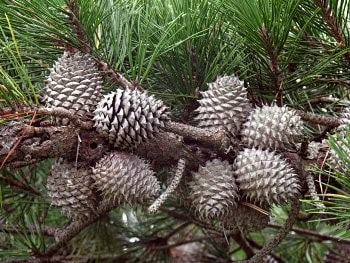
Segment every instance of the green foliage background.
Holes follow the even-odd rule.
[[[0,6],[0,107],[40,104],[45,77],[53,63],[62,52],[63,46],[71,46],[83,51],[88,47],[96,58],[105,61],[114,69],[121,72],[130,80],[135,81],[170,105],[176,118],[181,119],[184,109],[195,102],[199,92],[207,89],[207,83],[215,80],[217,76],[235,73],[244,81],[249,90],[251,100],[257,105],[276,102],[278,78],[283,84],[283,100],[285,104],[301,110],[335,115],[343,108],[342,99],[347,99],[350,75],[349,66],[349,0],[327,0],[330,9],[336,18],[337,29],[342,32],[343,42],[336,37],[319,1],[305,0],[142,0],[75,0],[80,16],[74,18],[79,22],[88,38],[82,42],[71,27],[72,16],[68,11],[69,1],[59,0],[34,1],[28,0],[2,0]],[[6,169],[0,170],[0,222],[10,222],[25,226],[30,225],[34,226],[31,232],[0,233],[0,259],[29,258],[31,251],[43,251],[53,240],[44,236],[42,225],[64,226],[66,219],[57,208],[51,207],[46,196],[45,183],[50,167],[50,160],[18,170]],[[149,250],[150,244],[171,232],[181,221],[161,212],[151,217],[141,208],[126,207],[115,211],[98,223],[88,228],[70,243],[71,259],[83,259],[90,256],[101,257],[101,262],[126,259],[130,262],[166,262],[169,258],[169,250]],[[338,220],[338,225],[330,225],[330,221],[317,219],[307,222],[299,222],[297,226],[334,236],[345,238],[350,234],[346,224],[349,219],[349,195],[350,181],[344,172],[331,170],[333,172],[315,171],[322,178],[334,177],[337,182],[337,187],[328,186],[339,195],[324,200],[332,204],[329,213]],[[274,252],[287,262],[322,262],[323,253],[333,246],[332,242],[316,240],[292,232]],[[214,240],[205,240],[209,252],[224,261],[245,258],[242,249],[234,253],[221,253]],[[248,236],[260,245],[271,238],[275,230],[269,229]],[[336,102],[320,106],[311,104],[309,100],[326,96],[340,98]],[[274,211],[274,219],[280,223],[286,218],[286,208],[276,207]],[[309,126],[305,135],[309,138],[322,131],[321,126]],[[37,190],[37,194],[16,187],[14,182],[30,185]],[[303,206],[304,211],[319,212],[314,203],[306,201]],[[191,227],[191,234],[195,237],[205,232],[199,227]],[[273,68],[273,59],[278,65],[278,75]],[[345,151],[332,144],[338,152]],[[109,84],[105,89],[114,89]],[[171,200],[167,205],[173,207]]]

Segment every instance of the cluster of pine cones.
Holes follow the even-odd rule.
[[[89,167],[62,159],[57,160],[54,164],[47,182],[47,188],[53,204],[62,207],[64,212],[72,218],[94,212],[100,202],[113,202],[113,204],[147,202],[160,195],[160,185],[149,164],[135,155],[125,152],[150,139],[164,127],[169,119],[169,109],[159,100],[135,90],[118,90],[106,95],[102,96],[102,79],[97,66],[92,58],[79,52],[74,53],[66,51],[53,67],[49,76],[46,91],[46,107],[66,109],[82,118],[93,119],[97,131],[119,150],[105,156],[93,167]],[[300,189],[299,179],[291,166],[284,158],[280,151],[295,149],[303,134],[303,124],[296,112],[286,107],[268,106],[253,108],[249,101],[244,83],[234,76],[219,77],[214,83],[209,83],[209,89],[202,93],[197,119],[201,128],[213,130],[224,129],[230,137],[239,138],[243,146],[232,164],[225,160],[215,159],[207,161],[205,165],[193,173],[193,180],[188,184],[192,208],[202,220],[218,220],[229,226],[234,226],[247,232],[255,230],[254,225],[269,221],[266,216],[243,204],[250,203],[267,210],[273,204],[285,204],[298,197]],[[69,120],[63,119],[55,119],[58,124],[68,125]]]
[[[46,93],[45,99],[47,108],[65,109],[82,118],[93,119],[97,131],[106,137],[110,143],[120,150],[106,154],[93,168],[84,163],[76,163],[61,158],[55,161],[52,167],[51,172],[47,180],[47,190],[53,204],[59,206],[68,217],[74,219],[83,217],[95,212],[97,207],[103,203],[108,203],[113,205],[122,204],[148,203],[160,195],[160,184],[148,162],[135,155],[121,151],[135,147],[139,144],[150,139],[163,127],[165,122],[169,120],[169,113],[167,107],[160,101],[151,96],[135,91],[117,89],[116,91],[106,95],[102,96],[102,78],[95,62],[90,56],[79,52],[74,53],[66,51],[54,65],[47,80]],[[57,124],[64,125],[70,124],[68,119],[57,118],[54,120]]]

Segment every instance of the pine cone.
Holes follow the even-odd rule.
[[[255,109],[248,117],[248,121],[243,124],[243,128],[241,134],[242,136],[242,140],[249,148],[258,147],[262,149],[269,149],[273,150],[282,149],[291,149],[295,148],[295,144],[302,138],[303,132],[303,123],[301,119],[294,110],[288,109],[287,107],[269,106],[265,106]]]
[[[342,161],[350,155],[350,146],[348,140],[350,134],[350,130],[347,130],[344,125],[344,127],[339,127],[337,130],[337,134],[336,134],[332,136],[334,140],[335,144],[335,146],[331,146],[329,139],[327,142],[330,148],[328,163],[329,164],[335,169],[340,171],[345,172],[348,170],[349,165],[346,161]],[[343,152],[344,156],[343,158],[338,154],[339,150]]]
[[[324,257],[324,263],[350,263],[349,254],[350,256],[350,247],[349,245],[341,244],[337,244],[334,248],[327,252]]]
[[[262,204],[273,204],[271,203],[282,204],[288,202],[289,200],[299,195],[300,185],[298,177],[294,172],[290,165],[285,161],[281,155],[266,150],[254,149],[244,149],[237,157],[234,164],[234,168],[239,188],[247,199],[252,202]]]
[[[49,197],[52,199],[52,204],[57,206],[62,207],[64,213],[70,218],[78,218],[86,216],[95,211],[97,205],[94,193],[93,192],[93,182],[91,176],[92,172],[91,169],[81,168],[77,170],[73,163],[68,162],[60,158],[52,166],[51,172],[47,179],[47,189]]]
[[[251,110],[251,106],[247,97],[247,91],[243,84],[236,76],[232,75],[230,76],[218,77],[216,81],[212,83],[209,83],[209,89],[201,93],[203,97],[199,102],[200,106],[196,111],[200,113],[196,118],[199,122],[198,126],[202,128],[213,129],[227,129],[232,135],[237,135],[239,132],[241,124],[246,118]]]
[[[348,106],[346,109],[345,107],[342,113],[341,113],[339,117],[340,121],[341,124],[344,125],[349,125],[350,123],[350,109]]]
[[[45,99],[47,108],[55,108],[68,110],[72,113],[82,117],[92,117],[92,113],[96,106],[97,102],[101,99],[102,83],[102,78],[99,73],[96,63],[94,61],[89,55],[78,52],[74,53],[66,51],[58,60],[50,71],[51,72],[47,80],[46,93]],[[55,118],[59,124],[67,125],[69,121],[66,119]]]
[[[321,150],[324,149],[328,148],[328,146],[326,142],[325,141],[319,142],[317,142],[313,141],[309,143],[307,150],[307,156],[305,156],[309,159],[317,159]]]
[[[133,147],[148,139],[152,138],[155,133],[159,132],[159,128],[164,127],[164,123],[169,120],[167,107],[160,100],[156,100],[153,96],[148,96],[145,94],[135,90],[132,91],[127,89],[125,90],[117,89],[116,92],[106,95],[99,103],[94,113],[95,114],[94,119],[97,131],[109,137],[109,141],[114,144],[114,146],[122,148],[128,148]]]
[[[107,155],[98,162],[93,170],[93,178],[94,176],[96,186],[107,202],[112,202],[116,204],[127,203],[131,204],[152,201],[160,194],[160,185],[151,168],[145,161],[134,155],[119,152],[115,152]]]
[[[266,255],[263,260],[263,263],[279,263],[280,261],[273,256],[271,255]]]
[[[237,206],[238,196],[238,189],[235,182],[232,166],[226,161],[222,161],[215,159],[211,161],[207,161],[204,167],[200,166],[198,172],[194,173],[193,183],[191,185],[193,201],[193,206],[201,219],[207,220],[224,218],[230,215],[232,211]]]

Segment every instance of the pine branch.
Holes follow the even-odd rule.
[[[335,117],[324,115],[316,114],[299,110],[295,110],[298,115],[300,115],[303,120],[314,124],[318,124],[326,126],[329,126],[334,128],[339,126],[341,124],[339,119]]]
[[[184,124],[172,122],[166,124],[165,130],[169,131],[182,136],[185,142],[187,141],[191,142],[192,141],[198,142],[208,147],[216,149],[223,152],[226,152],[230,145],[230,142],[224,131],[213,132],[211,131],[199,128]]]
[[[270,61],[270,68],[273,75],[273,80],[276,92],[277,105],[281,107],[282,105],[283,107],[283,81],[281,77],[281,72],[279,67],[278,56],[277,50],[274,47],[273,42],[271,36],[266,27],[265,24],[263,24],[260,31],[263,39],[265,43],[265,50]]]
[[[334,12],[332,12],[327,0],[314,0],[317,6],[319,6],[321,10],[323,16],[329,28],[330,32],[336,40],[341,48],[347,48],[347,43],[346,38],[343,31],[339,28],[337,18]],[[350,64],[350,53],[348,52],[344,55],[346,59]]]
[[[314,98],[309,100],[306,102],[304,103],[307,104],[315,105],[322,104],[332,104],[334,103],[348,105],[350,104],[350,101],[346,100],[342,100],[338,98],[330,97],[317,97],[319,98]]]
[[[52,256],[61,248],[66,245],[68,241],[69,241],[77,235],[84,229],[98,220],[103,216],[109,212],[114,208],[114,205],[109,203],[102,203],[98,208],[95,214],[91,214],[90,217],[82,219],[77,221],[73,221],[71,224],[64,228],[62,232],[55,236],[55,243],[48,248],[45,253],[39,256],[40,259],[43,260]]]
[[[0,223],[0,230],[1,232],[10,233],[16,234],[24,232],[29,233],[36,233],[39,229],[41,232],[41,233],[47,236],[53,237],[58,229],[53,227],[42,225],[40,227],[32,225],[26,225],[25,227],[17,225],[12,225],[4,224]]]
[[[8,185],[12,186],[20,190],[28,192],[36,196],[41,196],[41,192],[40,191],[36,189],[32,186],[22,181],[12,179],[8,177],[1,177],[0,179],[5,181]]]
[[[339,238],[324,234],[321,234],[315,231],[310,230],[297,227],[293,227],[291,230],[298,234],[302,235],[306,237],[313,238],[315,241],[320,242],[327,241],[329,240],[334,242],[343,244],[350,245],[350,240]],[[284,226],[278,225],[280,224],[269,223],[268,226],[272,228],[279,229],[280,229]]]
[[[89,54],[96,59],[99,66],[100,72],[110,79],[115,85],[120,86],[131,89],[138,89],[139,91],[143,91],[143,88],[138,85],[135,85],[125,78],[122,73],[115,71],[111,65],[110,65],[101,58],[96,53],[91,47],[84,29],[79,20],[79,7],[75,0],[69,0],[69,13],[70,23],[76,35],[79,40],[84,52]]]
[[[300,209],[300,205],[299,200],[295,199],[292,204],[292,207],[290,212],[288,218],[283,226],[280,228],[278,233],[260,250],[250,259],[243,262],[256,263],[263,262],[263,258],[267,255],[271,253],[271,252],[288,234],[292,228],[293,225],[297,218]]]

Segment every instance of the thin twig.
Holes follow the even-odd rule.
[[[88,217],[77,221],[74,221],[63,230],[59,235],[54,238],[56,238],[56,242],[49,247],[44,254],[40,255],[41,259],[45,260],[45,258],[49,258],[52,256],[69,241],[77,235],[84,229],[90,225],[94,223],[103,216],[114,208],[114,205],[105,203],[102,203],[98,209],[97,208],[96,214],[92,214]]]
[[[30,193],[37,196],[41,196],[41,192],[40,191],[36,189],[32,186],[24,182],[19,181],[12,179],[8,177],[1,177],[0,180],[4,180],[7,184],[19,189]]]
[[[29,233],[35,233],[39,230],[41,230],[41,233],[47,236],[49,236],[53,237],[58,229],[53,227],[47,226],[43,226],[41,225],[39,229],[37,226],[31,225],[26,225],[25,227],[17,225],[12,225],[0,223],[0,230],[1,232],[10,233],[14,233],[14,234],[26,232]]]
[[[181,241],[173,244],[170,244],[161,246],[157,246],[153,247],[154,249],[161,250],[169,249],[175,247],[190,243],[199,242],[211,239],[221,238],[221,236],[203,236],[199,237],[188,240]]]
[[[4,159],[0,167],[0,171],[3,168],[6,162],[14,152],[15,150],[18,146],[28,131],[26,130],[28,129],[24,129],[22,132],[21,136],[19,137],[17,141],[13,146]],[[37,112],[37,110],[36,109],[33,113],[33,116],[29,124],[29,128],[31,126],[36,116]]]
[[[307,101],[306,104],[314,105],[321,104],[326,104],[330,103],[330,104],[334,103],[338,103],[346,105],[349,105],[350,103],[350,101],[332,97],[317,97],[319,98],[314,98]]]
[[[337,18],[335,15],[335,12],[332,12],[327,0],[315,0],[316,5],[320,7],[322,14],[325,19],[328,26],[330,30],[330,32],[336,40],[339,46],[343,48],[347,48],[347,43],[346,38],[343,31],[339,28]],[[350,53],[348,52],[344,55],[346,59],[350,64]]]
[[[306,237],[314,237],[317,241],[321,242],[330,240],[331,241],[338,243],[350,245],[350,240],[346,239],[343,239],[339,238],[324,234],[321,234],[315,231],[310,230],[297,227],[294,227],[290,230],[298,234],[302,235]],[[273,223],[269,223],[268,226],[269,227],[273,228],[278,229],[282,228],[284,226],[277,224]]]
[[[91,47],[89,43],[88,38],[84,29],[79,20],[79,6],[74,0],[70,0],[69,8],[70,10],[69,15],[70,13],[70,23],[79,40],[82,47],[84,51],[94,57],[99,66],[100,72],[109,78],[114,84],[130,89],[138,89],[139,91],[143,91],[142,87],[138,85],[135,85],[125,78],[121,73],[114,70],[111,65],[107,63],[97,55]]]
[[[245,262],[254,263],[258,263],[263,262],[263,258],[271,252],[288,234],[292,228],[293,225],[298,215],[300,207],[300,204],[298,199],[294,199],[292,203],[292,207],[290,212],[288,218],[283,226],[280,228],[278,233],[260,250],[250,259],[247,261],[243,261]]]
[[[270,32],[269,33],[264,23],[261,28],[261,34],[265,42],[265,50],[270,61],[270,68],[273,75],[273,79],[276,92],[277,105],[281,107],[282,105],[283,107],[283,80],[281,77],[281,72],[279,66],[277,49],[276,51],[275,47],[274,47]]]
[[[185,228],[191,224],[191,222],[186,222],[182,224],[181,224],[172,231],[165,237],[163,238],[167,239],[171,238],[174,235],[184,228]]]

